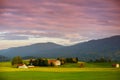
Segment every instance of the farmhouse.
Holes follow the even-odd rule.
[[[112,64],[112,68],[113,67],[119,68],[119,64]]]
[[[48,61],[49,66],[50,65],[57,66],[61,65],[61,62],[59,60],[51,59],[49,60]]]
[[[24,64],[18,64],[17,67],[20,68],[29,68]]]

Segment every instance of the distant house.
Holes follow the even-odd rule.
[[[48,60],[48,65],[54,66],[58,66],[61,65],[61,61],[53,59],[49,59],[51,60]]]
[[[24,64],[18,64],[17,67],[20,68],[29,68]]]
[[[116,68],[119,68],[119,64],[116,64]]]
[[[112,68],[113,67],[119,68],[119,64],[112,64]]]

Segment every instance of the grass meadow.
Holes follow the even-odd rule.
[[[111,67],[111,64],[113,63],[85,63],[85,67],[84,68],[80,68],[79,66],[79,62],[78,64],[67,64],[57,67],[39,67],[24,69],[20,69],[11,67],[11,66],[10,62],[0,62],[0,80],[120,80],[120,68],[115,68]]]
[[[30,72],[26,71],[28,72],[22,71],[23,72],[19,71],[21,72],[2,72],[1,78],[0,80],[119,80],[120,78],[119,74],[120,72],[109,71],[109,72],[107,71],[103,71],[99,72],[100,71],[92,72],[94,71],[80,72],[43,72],[39,71],[41,72],[37,72],[29,71]]]

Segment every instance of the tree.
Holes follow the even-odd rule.
[[[57,60],[60,60],[61,64],[62,65],[66,63],[66,59],[64,58],[57,58]]]
[[[77,63],[78,62],[78,58],[77,57],[75,58],[66,58],[66,62],[69,63]]]
[[[19,56],[17,56],[13,58],[11,63],[12,65],[23,64],[22,58]]]

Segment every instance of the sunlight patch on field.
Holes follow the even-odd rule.
[[[6,72],[19,71],[37,71],[50,72],[75,72],[88,71],[120,71],[120,68],[65,68],[51,67],[38,67],[34,68],[22,69],[15,68],[9,67],[0,67],[0,72]]]

